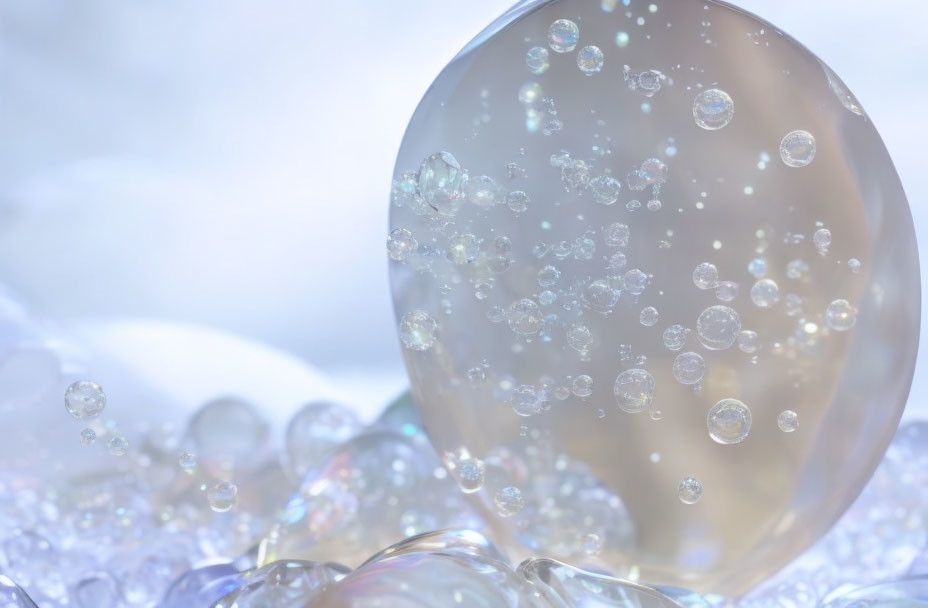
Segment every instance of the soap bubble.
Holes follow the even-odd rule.
[[[513,410],[517,415],[525,417],[532,416],[542,411],[543,403],[543,393],[539,393],[534,385],[520,385],[511,393],[510,402]]]
[[[557,543],[536,542],[523,517],[489,522],[514,556],[540,552],[570,562],[584,533],[597,533],[604,541],[596,566],[616,573],[635,563],[643,580],[739,596],[782,567],[826,530],[857,492],[893,432],[910,381],[918,315],[917,251],[906,198],[872,120],[848,109],[832,75],[817,58],[777,28],[722,3],[694,0],[622,6],[604,14],[600,2],[579,0],[527,1],[501,19],[455,58],[426,94],[407,129],[391,181],[405,183],[435,150],[453,154],[463,172],[507,184],[516,153],[522,177],[505,191],[522,190],[532,201],[518,216],[505,205],[461,204],[453,214],[431,208],[419,215],[408,197],[392,202],[390,228],[408,228],[421,244],[410,264],[389,264],[397,319],[410,310],[426,310],[441,322],[441,343],[421,357],[407,350],[405,359],[423,417],[440,452],[479,447],[487,463],[486,501],[507,484],[521,488],[532,511],[542,509],[523,480],[541,478],[557,468],[555,452],[578,462],[628,505],[636,541],[620,547],[594,529],[569,534],[573,554]],[[740,398],[757,418],[749,437],[732,449],[707,438],[703,418],[722,397]],[[693,508],[652,509],[650,504],[686,475],[697,476],[716,497]],[[822,150],[807,169],[793,169],[776,158],[785,135],[799,128],[813,135]],[[451,235],[467,233],[483,242],[478,259],[458,267],[428,249],[444,250]],[[704,358],[706,373],[696,384],[681,385],[672,373],[676,355],[691,352]],[[829,325],[827,309],[839,297],[858,311],[853,331],[842,334]],[[605,58],[601,73],[588,77],[577,66],[577,56],[588,45],[597,45]],[[789,408],[803,414],[803,428],[787,437],[774,423],[788,393]],[[531,75],[526,52],[538,44],[550,51],[544,76]],[[493,377],[475,389],[467,372],[483,359],[492,362]],[[568,44],[552,51],[547,34],[561,18],[580,26],[563,28]],[[579,375],[589,375],[597,384],[583,403],[568,390]],[[491,266],[492,241],[503,234],[512,242],[503,264]],[[814,232],[825,227],[834,235],[826,258],[816,254]],[[492,480],[491,452],[519,461]],[[515,414],[510,400],[522,385],[533,389],[521,408],[530,421]],[[633,474],[659,449],[659,475]],[[595,340],[570,346],[569,331],[577,323]],[[641,326],[641,311],[652,306],[661,312],[656,326]],[[620,404],[631,411],[664,412],[660,423],[621,411]],[[686,543],[664,543],[649,532],[660,527]],[[777,291],[749,292],[761,280],[777,283]],[[716,274],[693,278],[697,265],[715,265]],[[546,287],[542,268],[557,267],[557,281]],[[510,317],[500,312],[525,299],[531,302]],[[482,301],[473,292],[490,278],[493,285]],[[886,364],[872,365],[874,351],[890,357]],[[757,520],[781,524],[775,536]],[[623,373],[630,383],[607,390]],[[886,416],[867,416],[879,403]],[[839,472],[825,464],[847,462]],[[846,263],[859,260],[859,275]]]
[[[719,279],[717,267],[710,263],[705,262],[698,265],[692,273],[693,283],[700,289],[705,290],[714,288],[719,285]]]
[[[813,243],[819,254],[823,256],[827,254],[831,245],[832,237],[831,231],[826,228],[819,228],[813,235]]]
[[[404,228],[397,228],[390,233],[387,242],[387,247],[389,255],[393,260],[400,261],[406,261],[411,254],[415,252],[418,247],[418,243],[410,231]]]
[[[178,464],[181,469],[188,473],[192,473],[197,467],[197,457],[190,452],[184,451],[178,459]]]
[[[81,445],[85,446],[89,446],[95,443],[97,436],[96,432],[90,428],[86,428],[81,431],[80,435],[80,439]]]
[[[654,396],[656,385],[653,375],[642,369],[631,369],[623,372],[617,377],[614,387],[614,394],[620,408],[624,411],[630,413],[637,413],[646,409],[650,406]]]
[[[829,304],[825,312],[825,320],[828,327],[836,331],[842,332],[850,330],[855,326],[857,319],[857,309],[844,299],[836,299]]]
[[[472,234],[466,233],[452,236],[450,240],[447,255],[448,260],[457,265],[463,265],[473,262],[477,257],[479,253],[480,243],[476,236]]]
[[[107,449],[110,455],[117,456],[122,456],[128,453],[129,445],[128,441],[123,437],[119,435],[114,435],[109,441],[107,445]]]
[[[541,329],[543,322],[543,317],[539,307],[533,300],[525,298],[514,302],[510,306],[507,313],[508,324],[511,330],[517,334],[524,335],[531,335],[536,333]]]
[[[582,398],[589,397],[593,391],[593,379],[587,375],[579,375],[573,381],[571,387],[571,392],[575,395]]]
[[[682,384],[687,385],[691,385],[699,383],[705,375],[707,367],[706,363],[703,357],[697,353],[693,352],[679,354],[675,359],[673,365],[673,374],[676,380]]]
[[[593,341],[592,333],[586,325],[579,323],[575,323],[568,327],[566,335],[568,344],[575,350],[581,353],[586,353],[592,345]]]
[[[780,152],[783,162],[790,167],[799,168],[807,166],[814,160],[816,153],[816,142],[814,136],[806,131],[798,130],[788,133],[783,139],[780,146]]]
[[[639,320],[642,325],[648,327],[654,326],[659,321],[659,311],[653,307],[645,307],[640,311]]]
[[[211,486],[207,491],[207,498],[210,508],[217,513],[222,513],[228,511],[237,503],[238,497],[238,489],[236,485],[228,481],[220,481]]]
[[[468,202],[482,208],[489,208],[500,203],[506,194],[493,178],[489,176],[483,175],[468,179],[464,189],[464,194]]]
[[[756,282],[751,291],[751,298],[754,304],[761,308],[769,308],[775,305],[779,300],[779,289],[777,283],[770,279],[763,279]]]
[[[449,215],[456,213],[461,201],[461,191],[467,176],[451,153],[440,152],[430,155],[419,168],[418,187],[419,195],[431,206],[439,212]]]
[[[485,476],[485,466],[484,462],[476,458],[467,458],[457,462],[455,470],[459,485],[462,491],[466,493],[471,493],[479,491],[483,487]]]
[[[65,405],[68,412],[72,417],[78,420],[84,420],[97,417],[106,407],[106,396],[102,388],[96,383],[89,381],[79,381],[70,385],[65,393]]]
[[[741,329],[740,315],[733,309],[727,306],[715,305],[704,310],[697,319],[697,335],[702,345],[711,350],[725,350],[733,345]]]
[[[526,63],[532,73],[536,75],[544,74],[550,67],[548,50],[539,46],[534,46],[526,52]]]
[[[527,210],[530,202],[529,196],[523,191],[513,191],[508,194],[506,199],[507,205],[513,212],[520,213]]]
[[[796,431],[799,427],[798,416],[796,412],[789,410],[783,410],[778,416],[777,423],[780,430],[786,433],[790,433]]]
[[[400,339],[407,349],[420,352],[429,350],[436,343],[438,331],[438,324],[429,314],[421,310],[417,310],[405,314],[400,321],[399,330]]]
[[[719,89],[710,89],[701,92],[696,97],[693,104],[693,114],[697,125],[706,130],[718,130],[728,126],[734,115],[734,103],[732,99],[726,92]]]
[[[588,46],[581,49],[577,54],[577,64],[581,71],[588,75],[599,73],[602,69],[604,62],[604,56],[602,51],[596,46]]]
[[[707,416],[707,424],[710,437],[718,443],[726,445],[739,443],[746,439],[751,429],[752,419],[751,412],[745,404],[735,399],[723,399],[714,405]]]
[[[575,22],[565,19],[559,19],[552,23],[548,31],[548,42],[551,49],[559,53],[566,53],[574,50],[579,40],[579,28]]]
[[[699,480],[692,477],[684,477],[681,481],[678,487],[678,495],[680,500],[685,504],[692,505],[699,501],[702,495],[703,489],[702,483]]]
[[[497,492],[494,498],[494,502],[497,508],[497,513],[502,517],[510,517],[519,513],[525,507],[525,501],[520,489],[512,486],[508,486]]]

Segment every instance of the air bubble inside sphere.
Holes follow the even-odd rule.
[[[594,566],[628,578],[633,563],[642,581],[737,596],[768,578],[819,538],[854,499],[894,434],[911,383],[919,317],[918,258],[910,212],[894,168],[871,119],[858,104],[847,107],[848,89],[815,56],[771,24],[712,0],[666,1],[639,26],[636,5],[608,12],[593,0],[524,1],[479,35],[442,72],[415,112],[400,150],[394,175],[390,230],[407,229],[420,245],[395,247],[389,263],[398,326],[415,399],[438,453],[467,454],[486,463],[486,482],[470,496],[514,561],[540,554],[578,564],[584,533],[602,538]],[[572,483],[580,470],[621,512],[589,512],[574,542],[555,542],[542,530],[577,522],[548,520],[550,488]],[[687,476],[697,478],[704,490],[697,506],[682,506],[677,484]],[[602,69],[592,76],[577,67],[582,49],[596,46],[603,54]],[[494,499],[504,487],[518,488],[524,507],[510,516]],[[781,432],[776,418],[786,407],[802,415],[801,429]],[[714,405],[728,398],[747,405],[749,412],[727,409],[706,420]],[[593,391],[583,398],[570,390],[581,375],[593,379]],[[813,235],[824,227],[832,234],[826,255],[821,255]],[[470,382],[469,369],[486,360],[485,382]],[[528,204],[505,205],[509,191],[524,191]],[[641,324],[641,310],[660,310],[656,325]],[[474,235],[462,257],[454,251],[461,235]],[[660,475],[652,472],[651,453],[660,453]],[[518,179],[509,179],[511,162],[522,168]],[[762,45],[745,34],[764,32]]]

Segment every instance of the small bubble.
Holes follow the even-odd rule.
[[[81,431],[80,435],[80,439],[81,445],[86,446],[90,446],[96,441],[97,437],[96,432],[90,428],[86,428]]]
[[[429,350],[436,343],[438,331],[438,324],[429,314],[421,310],[416,310],[411,312],[404,314],[400,321],[399,332],[402,343],[409,350],[421,352]]]
[[[629,227],[625,224],[616,221],[603,229],[603,236],[605,244],[609,247],[624,247],[628,246],[630,235]]]
[[[706,290],[714,288],[718,286],[718,270],[716,266],[707,262],[703,262],[696,267],[692,276],[694,285],[702,290]]]
[[[856,258],[852,258],[848,260],[847,265],[850,271],[855,274],[859,273],[862,265],[860,261]]]
[[[593,338],[592,333],[586,325],[579,323],[574,323],[568,327],[566,334],[568,344],[575,350],[583,354],[588,351],[593,342]]]
[[[592,194],[595,202],[602,205],[607,206],[614,204],[618,200],[622,187],[621,182],[610,176],[600,176],[592,180],[589,185]]]
[[[585,288],[582,298],[584,305],[593,311],[604,314],[610,313],[616,305],[620,296],[620,291],[612,287],[608,281],[600,279],[592,282]]]
[[[687,335],[686,329],[681,325],[677,324],[671,326],[664,330],[662,337],[664,345],[668,350],[675,351],[681,350],[686,343]]]
[[[652,408],[649,412],[649,416],[651,420],[655,421],[659,421],[663,418],[663,414],[661,410]]]
[[[623,269],[626,265],[627,261],[627,256],[622,252],[620,251],[615,253],[610,256],[608,264],[610,269],[617,272]]]
[[[513,486],[509,486],[504,488],[495,494],[494,501],[498,514],[504,518],[513,516],[520,512],[525,506],[525,502],[521,490]]]
[[[759,279],[765,276],[767,272],[767,266],[766,261],[762,258],[753,258],[748,265],[748,272],[755,278]]]
[[[759,346],[759,337],[756,331],[749,330],[744,330],[739,333],[738,342],[739,349],[743,352],[749,354],[755,353]]]
[[[798,414],[791,410],[784,410],[779,415],[777,420],[778,428],[785,433],[790,433],[796,431],[799,427]]]
[[[545,287],[550,287],[556,284],[560,277],[560,271],[555,267],[551,265],[547,265],[538,271],[537,279],[540,286]]]
[[[828,253],[832,240],[832,236],[831,231],[826,228],[819,228],[813,235],[813,243],[820,255],[824,256]]]
[[[858,310],[845,299],[836,299],[829,304],[825,312],[825,321],[827,326],[833,330],[841,332],[851,330],[856,323]]]
[[[557,299],[557,294],[550,290],[546,290],[538,293],[538,302],[543,306],[551,306]]]
[[[645,273],[639,269],[633,269],[628,271],[627,271],[623,277],[626,291],[630,294],[636,296],[642,294],[650,284],[650,277]]]
[[[740,293],[740,287],[738,283],[731,281],[723,281],[718,284],[716,291],[716,298],[723,302],[730,302],[737,298]]]
[[[65,392],[64,400],[67,412],[75,419],[80,420],[96,418],[106,408],[106,396],[100,385],[90,381],[78,381],[70,385]]]
[[[110,440],[107,446],[109,454],[116,456],[124,456],[128,451],[129,445],[127,440],[123,437],[115,434]]]
[[[514,389],[510,397],[510,403],[513,410],[517,415],[524,417],[532,416],[542,411],[543,401],[543,393],[539,393],[534,385],[520,385]]]
[[[595,46],[586,46],[579,51],[577,55],[577,65],[581,71],[588,75],[598,74],[601,71],[604,64],[604,55],[600,48]]]
[[[661,201],[656,199],[648,200],[647,207],[648,210],[654,212],[659,211],[662,207]]]
[[[711,350],[725,350],[733,345],[741,329],[741,322],[739,314],[731,308],[723,305],[716,305],[705,309],[700,315],[697,321],[697,335],[702,345]]]
[[[526,54],[526,63],[531,72],[536,75],[542,75],[550,68],[549,54],[548,50],[540,46],[535,46],[528,50]]]
[[[630,41],[630,37],[628,33],[624,31],[619,31],[616,35],[616,45],[620,48],[624,48],[628,46]]]
[[[467,176],[455,158],[450,153],[440,152],[431,155],[421,164],[418,176],[418,193],[429,206],[447,216],[455,215],[462,199],[462,188]]]
[[[529,195],[523,191],[513,191],[508,194],[506,199],[507,205],[512,212],[520,213],[526,211],[528,208],[530,201]]]
[[[647,307],[642,309],[639,316],[639,320],[642,325],[648,327],[654,326],[659,321],[659,313],[657,309],[653,307]]]
[[[457,478],[459,486],[464,493],[470,494],[478,491],[483,487],[485,476],[485,464],[480,459],[474,458],[466,458],[457,463],[456,468]]]
[[[578,397],[585,398],[590,396],[593,391],[593,379],[587,375],[579,375],[572,382],[571,389],[572,393]]]
[[[406,261],[410,255],[416,251],[418,247],[418,243],[410,231],[404,228],[399,228],[392,231],[389,236],[387,242],[387,247],[390,258],[396,261]]]
[[[734,104],[732,98],[724,91],[717,89],[709,89],[698,94],[694,101],[693,114],[697,125],[706,130],[718,130],[727,126],[732,120],[734,113]]]
[[[543,315],[538,305],[531,299],[525,298],[514,302],[510,305],[507,315],[508,324],[511,330],[517,334],[524,335],[531,335],[537,333],[541,329],[544,320]]]
[[[683,478],[678,487],[678,497],[684,504],[691,505],[697,503],[700,499],[702,495],[703,489],[702,483],[698,480],[692,477]]]
[[[219,481],[207,490],[207,499],[210,507],[214,512],[221,513],[229,511],[237,502],[238,489],[236,485],[228,481]]]
[[[484,175],[469,178],[464,188],[464,195],[469,202],[479,207],[488,208],[500,203],[505,193],[503,189],[499,186],[493,178]]]
[[[198,462],[197,457],[192,453],[184,451],[180,456],[178,460],[178,463],[181,469],[188,473],[192,473],[196,469]]]
[[[816,153],[816,142],[814,136],[806,131],[798,130],[789,133],[783,139],[780,146],[780,153],[783,161],[787,166],[798,168],[807,166],[814,160]]]
[[[583,192],[590,184],[590,166],[582,160],[572,160],[565,165],[561,172],[561,180],[568,191],[579,192]]]
[[[629,369],[618,375],[614,387],[614,394],[621,410],[630,413],[637,413],[649,408],[655,392],[656,384],[652,375],[643,369]]]
[[[740,443],[747,437],[750,431],[752,420],[751,412],[745,404],[735,399],[722,399],[712,407],[707,416],[707,425],[710,437],[719,444],[728,445]]]
[[[703,357],[697,353],[693,352],[687,352],[679,355],[675,358],[673,365],[673,374],[676,380],[682,384],[687,385],[694,385],[701,381],[705,375],[707,367],[706,363]]]
[[[493,306],[487,310],[486,316],[489,321],[493,323],[500,323],[506,319],[506,312],[502,307],[498,306]]]
[[[559,53],[567,53],[574,50],[579,40],[579,27],[572,21],[565,19],[560,19],[553,22],[548,31],[548,43],[552,50]]]
[[[590,556],[599,554],[602,549],[602,542],[600,538],[597,534],[590,533],[585,535],[581,538],[580,547],[583,553]]]
[[[752,288],[750,293],[753,303],[760,308],[770,308],[776,304],[779,300],[779,291],[777,283],[770,279],[763,279],[756,282]]]
[[[457,234],[451,237],[447,254],[447,259],[457,265],[463,265],[473,262],[479,254],[480,250],[480,241],[475,235],[467,233],[465,234]]]

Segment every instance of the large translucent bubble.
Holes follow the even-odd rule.
[[[730,594],[742,593],[780,568],[826,531],[866,483],[897,426],[911,381],[918,336],[920,286],[915,238],[904,191],[873,123],[837,76],[809,51],[765,21],[717,1],[552,0],[520,3],[476,38],[443,71],[417,108],[398,156],[391,208],[391,271],[397,321],[415,394],[432,439],[448,464],[477,459],[485,464],[482,487],[471,495],[493,522],[499,539],[517,556],[544,555],[647,581]],[[676,356],[689,350],[701,356],[706,370],[694,384],[673,375]],[[788,434],[777,422],[788,411]],[[724,401],[740,408],[712,409]],[[570,390],[580,376],[583,391]]]

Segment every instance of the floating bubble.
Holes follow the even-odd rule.
[[[593,344],[593,338],[591,330],[585,325],[580,323],[574,323],[569,326],[566,333],[567,341],[571,348],[581,353],[586,353]]]
[[[723,302],[730,302],[736,299],[740,293],[740,287],[738,283],[731,281],[720,281],[716,290],[716,298]]]
[[[646,290],[650,283],[650,277],[640,269],[632,269],[627,271],[623,277],[625,290],[630,294],[636,296],[641,294]]]
[[[457,265],[463,265],[473,262],[479,254],[480,248],[480,243],[476,236],[472,234],[466,233],[464,234],[458,234],[451,237],[447,253],[447,259]]]
[[[503,190],[492,177],[484,175],[468,179],[464,189],[464,194],[467,201],[481,208],[489,208],[500,203],[505,194]]]
[[[539,393],[534,385],[520,385],[514,389],[510,397],[510,403],[514,412],[518,415],[524,417],[532,416],[542,411],[543,403],[543,393]]]
[[[748,272],[755,278],[759,279],[765,276],[767,272],[767,262],[762,258],[753,258],[748,265]]]
[[[645,70],[641,72],[634,72],[630,66],[626,65],[623,68],[623,78],[626,85],[631,91],[639,93],[649,98],[656,94],[662,87],[663,82],[666,78],[662,73],[656,70]],[[628,41],[628,35],[623,32],[619,32],[616,39],[617,43],[620,47],[627,45]]]
[[[752,417],[750,410],[745,404],[735,399],[723,399],[712,407],[707,417],[707,424],[710,437],[717,443],[727,445],[740,443],[747,437],[751,429]]]
[[[389,236],[387,242],[387,247],[390,258],[397,261],[405,261],[418,249],[418,243],[411,232],[404,228],[399,228],[392,231]]]
[[[181,469],[188,473],[192,473],[197,467],[197,457],[190,452],[184,451],[178,459],[178,464]]]
[[[833,330],[841,332],[851,330],[857,322],[857,309],[845,299],[836,299],[829,304],[825,312],[825,321],[827,326]]]
[[[423,352],[428,350],[436,343],[438,332],[438,324],[429,314],[422,310],[416,310],[405,314],[402,318],[399,327],[399,333],[401,341],[406,348],[413,351]]]
[[[603,235],[605,244],[610,247],[625,247],[629,245],[630,231],[628,225],[620,222],[615,222],[604,228]]]
[[[552,50],[559,53],[567,53],[573,51],[576,47],[579,40],[579,27],[572,21],[565,19],[558,19],[551,24],[548,33],[548,43]]]
[[[583,302],[590,310],[604,314],[610,313],[618,302],[620,296],[620,292],[612,287],[608,281],[604,280],[596,280],[589,284],[584,291],[582,296]]]
[[[550,287],[556,284],[561,274],[557,268],[551,265],[548,265],[539,270],[537,278],[539,285],[543,287]]]
[[[602,51],[599,47],[593,46],[586,46],[579,51],[577,55],[577,65],[581,71],[588,75],[598,74],[601,71],[604,64],[604,56]]]
[[[90,428],[86,428],[81,431],[80,435],[80,439],[81,445],[85,446],[89,446],[95,443],[97,436],[96,432]]]
[[[681,481],[678,487],[678,497],[684,504],[691,505],[697,503],[700,499],[702,495],[703,489],[702,483],[699,480],[692,477],[684,477]]]
[[[68,412],[72,417],[78,420],[84,420],[97,417],[106,408],[106,396],[100,385],[90,381],[79,381],[70,385],[65,393],[65,405]]]
[[[114,435],[109,441],[107,445],[107,449],[110,455],[117,456],[123,456],[128,452],[129,444],[125,438],[119,435]]]
[[[816,142],[814,136],[807,131],[797,130],[789,133],[784,137],[780,145],[780,152],[783,162],[788,166],[796,168],[800,168],[808,166],[814,160],[816,153]]]
[[[579,375],[572,381],[571,392],[578,397],[584,398],[590,396],[593,391],[593,379],[587,375]]]
[[[620,195],[622,186],[618,180],[610,176],[601,176],[591,180],[589,186],[591,192],[595,202],[602,205],[607,206],[614,204],[618,199]]]
[[[682,384],[687,385],[691,385],[699,383],[705,375],[707,368],[706,362],[702,356],[694,352],[688,352],[678,355],[675,359],[673,365],[673,374],[676,380]]]
[[[754,353],[758,349],[759,343],[759,337],[756,331],[748,330],[742,330],[738,336],[738,343],[739,349],[743,352],[750,354]]]
[[[562,169],[561,176],[562,182],[567,190],[578,193],[582,192],[588,188],[591,178],[591,171],[589,166],[585,161],[579,160],[570,160]]]
[[[719,89],[711,89],[700,92],[696,97],[693,106],[693,115],[698,126],[706,130],[718,130],[727,126],[732,120],[734,113],[734,103],[731,97],[725,92]]]
[[[510,306],[506,315],[510,329],[517,334],[524,335],[532,335],[540,331],[544,321],[543,315],[538,305],[531,299],[526,298],[513,302]]]
[[[510,517],[515,515],[522,511],[525,505],[525,501],[520,489],[513,486],[508,486],[496,493],[494,500],[499,516],[504,517]]]
[[[659,321],[659,313],[657,309],[653,307],[646,307],[640,311],[639,320],[642,325],[648,327],[654,326]]]
[[[529,195],[523,191],[513,191],[508,194],[506,199],[507,205],[512,212],[520,213],[525,211],[529,208],[530,199]]]
[[[741,329],[740,315],[732,308],[722,305],[715,305],[704,310],[697,319],[697,336],[702,345],[711,350],[723,350],[732,346],[735,342]]]
[[[698,265],[693,272],[693,282],[699,289],[706,290],[714,288],[719,285],[717,267],[713,264],[705,262]]]
[[[860,270],[862,266],[861,261],[855,258],[850,258],[847,263],[848,268],[852,273],[857,274]]]
[[[285,437],[287,468],[294,478],[300,480],[336,448],[361,432],[364,427],[354,410],[341,404],[328,401],[317,401],[306,404],[292,416],[287,426]]]
[[[650,407],[655,392],[656,384],[652,375],[643,369],[629,369],[618,375],[614,387],[614,394],[621,410],[630,413],[638,413]]]
[[[686,343],[687,335],[686,328],[681,325],[677,324],[666,328],[661,336],[665,347],[671,351],[677,351],[682,349]]]
[[[419,195],[432,207],[443,214],[452,215],[456,213],[461,201],[462,188],[466,180],[466,175],[457,161],[449,152],[441,152],[430,155],[419,168],[418,187]]]
[[[831,245],[832,237],[831,231],[826,228],[819,228],[813,235],[813,243],[820,255],[825,256],[828,252]]]
[[[796,431],[799,427],[798,416],[796,412],[789,410],[785,410],[780,413],[777,420],[778,428],[785,433],[790,433]]]
[[[623,252],[619,251],[612,254],[609,258],[608,265],[609,269],[617,272],[623,270],[627,263],[627,257]]]
[[[536,75],[544,74],[550,68],[549,55],[548,50],[540,46],[535,46],[528,50],[526,54],[526,63],[532,73]]]
[[[482,460],[475,458],[467,458],[460,461],[456,464],[456,472],[459,486],[464,493],[473,493],[479,491],[483,486],[485,478],[485,465]]]
[[[210,507],[214,512],[221,513],[229,511],[238,502],[238,489],[236,485],[228,481],[219,481],[207,490],[207,499]]]
[[[761,308],[769,308],[775,305],[779,300],[779,289],[777,283],[770,279],[763,279],[756,282],[751,291],[751,298],[754,304]]]
[[[795,280],[802,279],[809,271],[809,264],[802,259],[795,259],[790,261],[787,265],[786,273],[788,278]]]

